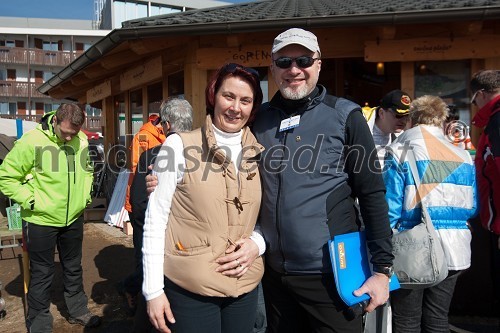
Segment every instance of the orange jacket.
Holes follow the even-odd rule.
[[[130,187],[133,181],[137,164],[140,156],[143,152],[149,149],[161,144],[165,141],[166,137],[162,129],[157,127],[150,122],[148,122],[142,126],[139,131],[134,137],[130,147],[131,155],[131,160],[130,173],[126,192],[125,205],[125,209],[129,212],[133,211],[130,204]]]

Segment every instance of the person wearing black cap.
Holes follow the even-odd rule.
[[[263,197],[259,221],[267,247],[263,284],[269,332],[360,332],[362,328],[362,317],[347,318],[347,307],[339,297],[335,285],[326,242],[333,236],[359,230],[354,205],[355,198],[359,198],[374,274],[354,294],[368,294],[372,297],[365,311],[372,311],[387,301],[389,276],[391,272],[393,256],[387,204],[384,196],[385,188],[381,174],[373,169],[377,159],[374,154],[366,154],[364,158],[359,158],[359,153],[375,151],[373,140],[359,105],[342,98],[328,95],[324,86],[317,84],[322,62],[317,37],[311,32],[295,27],[277,35],[272,46],[270,70],[279,89],[270,102],[263,105],[252,127],[257,140],[266,148],[259,163],[263,188]]]
[[[368,123],[372,133],[374,142],[377,149],[379,160],[382,167],[385,153],[385,147],[393,142],[399,134],[401,134],[406,128],[408,124],[409,107],[411,102],[411,99],[408,94],[400,90],[392,90],[383,97],[380,102],[380,106],[375,108],[375,117],[370,119]]]

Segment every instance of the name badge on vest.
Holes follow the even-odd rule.
[[[296,116],[282,120],[280,125],[279,132],[282,132],[299,126],[300,119],[300,115],[296,115]]]

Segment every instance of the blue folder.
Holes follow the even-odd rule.
[[[366,242],[365,233],[362,231],[334,236],[328,243],[335,282],[339,294],[343,301],[349,306],[362,302],[370,298],[368,294],[364,294],[358,297],[353,294],[355,290],[359,289],[362,285],[372,274],[368,257]],[[395,274],[390,278],[389,289],[391,291],[400,288],[400,284]]]

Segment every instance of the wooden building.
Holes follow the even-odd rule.
[[[157,113],[162,100],[170,96],[182,95],[192,104],[195,111],[195,126],[200,126],[205,114],[205,101],[204,92],[207,81],[215,69],[228,62],[235,62],[256,68],[261,75],[265,99],[270,99],[277,90],[268,68],[271,61],[271,46],[275,35],[291,27],[300,27],[314,32],[318,37],[322,59],[322,68],[319,80],[332,94],[349,98],[361,105],[376,106],[381,97],[392,89],[401,88],[413,97],[429,94],[438,95],[457,106],[462,120],[468,124],[475,110],[470,104],[469,80],[472,74],[479,69],[500,69],[500,0],[295,0],[268,0],[126,21],[121,29],[114,30],[40,87],[39,91],[58,99],[70,99],[102,109],[102,125],[106,148],[119,144],[128,147],[130,139],[150,113]],[[493,285],[498,282],[491,279],[490,258],[485,246],[488,241],[488,235],[475,220],[472,246],[473,260],[472,269],[459,280],[453,304],[454,311],[469,314],[487,314],[494,311]],[[475,144],[479,133],[478,129],[472,128],[472,137]]]
[[[145,121],[150,113],[156,113],[162,100],[170,96],[182,95],[192,104],[195,111],[195,126],[201,125],[205,112],[204,90],[208,79],[215,69],[227,62],[235,62],[256,68],[261,75],[265,97],[270,99],[277,89],[267,69],[271,61],[270,49],[275,35],[291,27],[301,27],[316,33],[322,53],[322,67],[320,81],[332,94],[349,98],[361,105],[376,106],[381,97],[390,90],[400,88],[415,97],[425,94],[438,95],[457,106],[464,121],[469,123],[474,110],[469,103],[470,95],[468,84],[472,73],[483,68],[500,68],[500,0],[470,0],[466,1],[428,0],[417,1],[391,0],[370,1],[362,0],[268,0],[145,18],[124,22],[122,28],[114,30],[40,87],[39,91],[58,99],[70,99],[102,109],[102,123],[106,146],[121,143],[127,146],[131,135],[138,129],[134,122]],[[473,140],[479,133],[473,131]]]

